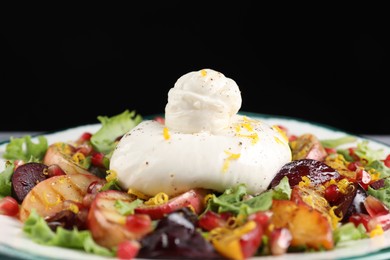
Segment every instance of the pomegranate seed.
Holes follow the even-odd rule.
[[[137,233],[144,233],[150,229],[152,221],[149,215],[143,214],[134,214],[126,216],[126,220],[125,226],[130,232]]]
[[[14,198],[10,196],[6,196],[0,200],[0,215],[5,215],[13,217],[17,215],[19,212],[19,206],[18,202]]]
[[[163,124],[165,124],[165,120],[162,116],[158,116],[153,119],[155,120],[161,124],[165,125]]]
[[[78,143],[83,143],[87,141],[91,141],[90,140],[92,136],[92,134],[88,132],[84,132],[80,137],[79,136]]]
[[[387,156],[384,161],[385,166],[386,166],[390,168],[390,154],[388,155]]]
[[[356,171],[361,164],[360,162],[352,162],[348,164],[347,168],[351,171]]]
[[[226,224],[227,224],[225,219],[223,219],[221,215],[212,211],[209,210],[203,214],[199,220],[198,225],[203,229],[209,231],[215,228],[220,227],[226,226]]]
[[[333,154],[337,153],[337,150],[334,148],[330,148],[326,147],[324,148],[328,155],[329,154]]]
[[[137,256],[138,253],[140,248],[140,244],[136,241],[127,240],[118,244],[117,253],[117,258],[120,259],[126,260],[133,259]]]
[[[55,176],[65,175],[66,173],[63,171],[61,167],[55,164],[48,166],[47,171],[47,175],[49,178]]]
[[[97,152],[92,155],[91,160],[92,165],[103,168],[107,168],[105,166],[104,159],[105,161],[105,155],[103,153]]]
[[[341,193],[337,185],[335,184],[331,184],[325,189],[325,193],[324,196],[326,200],[330,202],[334,202],[338,200],[340,198],[341,194]]]
[[[291,244],[292,236],[291,232],[286,228],[276,228],[271,232],[270,237],[270,248],[272,255],[282,255],[286,253],[288,248]]]

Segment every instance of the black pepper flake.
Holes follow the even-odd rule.
[[[144,163],[147,165],[149,165],[149,162],[147,161]]]

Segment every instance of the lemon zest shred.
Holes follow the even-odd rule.
[[[378,224],[372,231],[370,231],[369,235],[371,238],[376,236],[381,235],[384,233],[382,226]]]
[[[195,208],[191,205],[186,206],[194,213],[196,213]]]
[[[228,156],[224,161],[222,168],[222,172],[224,172],[225,173],[228,169],[230,165],[231,160],[236,160],[240,158],[240,154],[238,153],[239,154],[232,153],[228,151],[225,151],[225,152]]]
[[[283,138],[285,142],[288,142],[288,137],[285,131],[284,131],[277,125],[273,125],[272,128],[273,129],[279,133]]]
[[[240,137],[247,138],[251,139],[251,143],[254,144],[258,142],[259,141],[259,137],[257,133],[252,133],[254,134],[243,135],[245,134],[239,134],[236,136]]]
[[[164,127],[163,130],[163,135],[165,140],[169,140],[170,138],[169,129],[166,127]]]
[[[151,198],[150,197],[139,191],[131,188],[129,188],[127,192],[128,194],[133,195],[134,195],[139,198],[143,200],[147,200]]]
[[[206,205],[207,205],[209,200],[213,198],[213,194],[208,194],[204,197],[203,201],[203,204]]]
[[[228,227],[219,227],[211,230],[208,238],[219,253],[231,259],[244,259],[241,249],[240,243],[239,242],[241,237],[252,230],[256,227],[256,223],[252,220],[245,223],[244,225],[231,229]]]
[[[145,205],[160,205],[165,203],[168,202],[169,198],[169,196],[165,193],[161,192],[159,193],[158,193],[153,197],[144,202]]]
[[[376,170],[372,168],[368,170],[368,174],[369,173],[371,177],[371,181],[375,181],[380,179],[380,177],[381,173]]]
[[[306,187],[310,187],[311,183],[311,181],[307,176],[303,176],[301,181],[298,183],[300,184],[298,184],[300,188]]]
[[[77,214],[79,212],[79,208],[76,204],[72,203],[70,204],[68,209],[74,213]]]
[[[105,178],[107,182],[113,181],[117,179],[117,174],[115,170],[107,170],[106,172],[107,174]]]
[[[72,151],[71,146],[66,144],[67,143],[62,142],[59,142],[55,143],[55,146],[63,153],[67,155],[68,155],[72,154]]]
[[[275,141],[279,144],[286,144],[278,138],[279,137],[274,136]]]
[[[352,183],[347,180],[349,179],[344,178],[342,179],[341,180],[336,183],[338,184],[336,184],[339,189],[341,193],[346,194],[349,192],[350,192],[350,186],[351,188],[350,184]]]
[[[59,194],[56,193],[55,196],[56,200],[53,202],[49,201],[48,197],[50,196],[51,197],[45,190],[43,193],[44,203],[46,207],[47,210],[50,207],[52,207],[57,205],[62,202],[62,200]]]
[[[338,206],[334,206],[329,209],[329,211],[330,221],[333,228],[334,229],[336,229],[340,220],[342,219],[342,216],[340,216],[340,217],[336,215],[334,211],[337,207]]]
[[[85,160],[85,156],[84,154],[80,152],[76,152],[72,157],[72,159],[75,163],[80,164],[80,162],[84,161]]]
[[[203,68],[200,72],[201,76],[204,77],[207,75],[207,71],[204,69]]]
[[[249,123],[243,123],[242,126],[244,128],[251,132],[252,130],[253,132],[253,126]]]

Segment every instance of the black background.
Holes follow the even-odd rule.
[[[28,7],[8,10],[9,16],[5,21],[2,32],[1,109],[0,131],[53,131],[84,124],[97,123],[97,115],[113,116],[127,109],[136,111],[144,116],[164,112],[168,91],[179,77],[188,72],[205,68],[212,68],[235,80],[241,89],[243,101],[241,111],[246,111],[284,116],[290,116],[328,125],[358,134],[390,134],[388,93],[389,83],[389,17],[384,6],[354,6],[343,8],[336,6],[288,6],[266,7],[254,2],[245,1],[236,3],[198,1],[184,4],[177,2],[155,1],[136,6],[128,5],[109,5],[37,7],[33,11]]]

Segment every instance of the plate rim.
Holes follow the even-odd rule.
[[[331,131],[354,136],[360,139],[365,140],[382,145],[390,149],[390,145],[383,142],[354,133],[326,124],[297,117],[280,115],[268,114],[243,111],[239,111],[239,115],[264,119],[273,119],[278,120],[278,119],[297,122],[299,124],[305,124]],[[0,243],[0,256],[5,257],[5,259],[26,259],[33,260],[42,259],[47,260],[53,258],[43,255],[41,255],[21,249],[13,247],[3,243]],[[48,131],[29,135],[32,137],[52,135],[60,134],[67,131],[77,130],[78,128],[82,129],[88,127],[99,127],[100,121],[95,123],[69,127],[59,130]],[[363,255],[340,257],[334,259],[355,259],[360,257],[375,256],[383,251],[389,254],[390,247],[384,248]],[[163,112],[144,116],[142,116],[143,120],[149,120],[159,116],[164,116]],[[5,145],[9,143],[10,139],[0,142],[0,147],[5,149]],[[263,257],[257,255],[255,259],[260,259]],[[3,153],[0,149],[0,155]],[[264,257],[270,257],[269,255]]]

